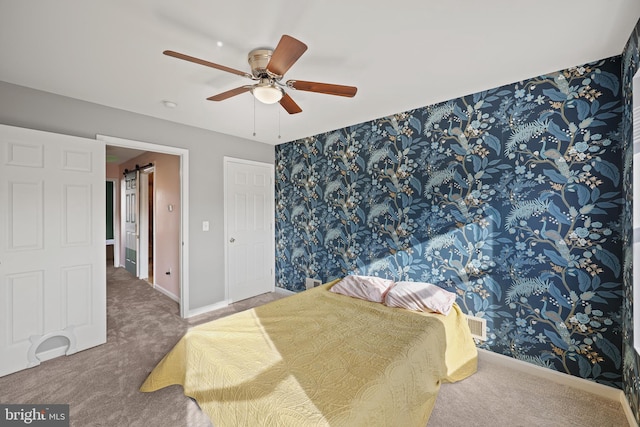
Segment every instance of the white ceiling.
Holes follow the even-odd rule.
[[[279,0],[260,1],[244,0],[120,0],[98,1],[76,0],[0,0],[0,80],[7,82],[219,132],[273,144],[285,142],[470,94],[557,70],[620,54],[640,15],[640,0],[539,0],[532,2],[509,0],[327,0],[323,1]],[[219,102],[206,101],[209,96],[252,82],[246,78],[162,55],[163,50],[170,49],[247,72],[251,71],[245,57],[252,48],[275,46],[283,33],[305,42],[309,49],[286,74],[286,78],[358,86],[358,93],[353,99],[292,90],[288,92],[304,112],[290,116],[278,105],[255,104],[250,92]],[[177,103],[176,109],[165,108],[163,99]]]

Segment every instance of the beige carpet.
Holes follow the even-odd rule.
[[[434,410],[429,421],[429,427],[487,427],[500,426],[517,427],[548,426],[567,427],[571,426],[592,427],[618,427],[629,426],[620,403],[577,389],[544,379],[538,376],[502,366],[495,358],[484,356],[481,352],[478,373],[456,384],[442,384]]]
[[[175,385],[153,393],[139,393],[138,388],[153,367],[184,333],[188,327],[279,298],[281,294],[268,294],[238,303],[218,311],[186,320],[180,318],[177,304],[142,281],[136,280],[123,269],[108,268],[108,340],[105,345],[42,363],[40,366],[0,378],[0,403],[70,404],[71,426],[153,426],[157,427],[206,426],[212,425],[193,401],[183,395],[181,387]],[[428,427],[551,426],[615,427],[628,425],[620,404],[591,394],[504,368],[497,361],[481,359],[478,373],[460,383],[443,384]]]

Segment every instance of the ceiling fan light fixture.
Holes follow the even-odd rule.
[[[252,93],[257,100],[265,104],[273,104],[278,102],[283,98],[284,92],[281,88],[273,84],[269,84],[265,85],[257,85],[252,89]]]

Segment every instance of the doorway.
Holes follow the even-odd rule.
[[[189,288],[188,223],[189,207],[188,196],[189,192],[188,178],[189,152],[185,149],[101,135],[97,135],[97,140],[104,141],[107,146],[117,147],[153,153],[166,154],[179,157],[178,177],[179,185],[179,200],[163,204],[162,213],[173,212],[175,207],[175,215],[179,215],[178,236],[176,249],[178,261],[178,268],[169,269],[158,266],[157,247],[158,243],[157,234],[160,230],[157,226],[157,215],[160,207],[155,203],[158,179],[157,169],[144,171],[150,173],[141,173],[139,187],[141,191],[140,197],[144,197],[141,193],[147,193],[147,197],[141,205],[150,219],[148,228],[140,231],[140,249],[145,253],[138,258],[146,265],[140,270],[146,279],[156,283],[160,274],[173,274],[177,276],[177,295],[168,295],[179,303],[181,317],[185,318],[189,316]],[[124,209],[121,205],[121,216]],[[163,292],[162,287],[156,289]],[[116,245],[122,245],[121,241]],[[116,238],[120,237],[116,233]]]

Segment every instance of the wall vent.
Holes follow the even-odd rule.
[[[321,280],[310,278],[305,278],[305,288],[307,289],[311,289],[318,286],[322,284]]]
[[[472,337],[486,342],[487,337],[486,332],[486,319],[481,318],[467,315],[467,320],[471,333]]]

